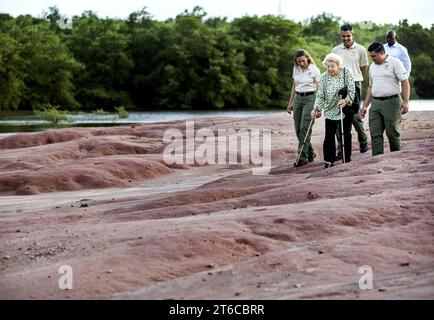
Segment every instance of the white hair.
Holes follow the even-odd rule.
[[[335,62],[338,67],[339,68],[343,68],[343,62],[342,58],[338,55],[334,53],[329,53],[324,59],[322,62],[322,64],[326,67],[327,67],[326,63],[329,62]]]

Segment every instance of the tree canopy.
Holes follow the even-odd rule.
[[[0,110],[20,109],[25,110],[44,104],[59,105],[68,110],[87,111],[101,109],[112,110],[122,105],[131,110],[250,108],[281,108],[286,106],[290,92],[295,51],[301,48],[308,50],[321,68],[320,62],[331,49],[340,42],[339,27],[343,22],[341,18],[325,13],[307,20],[303,23],[297,23],[279,16],[243,16],[230,22],[224,17],[208,17],[206,12],[199,7],[184,11],[174,18],[163,21],[154,20],[146,8],[130,14],[127,20],[98,17],[95,13],[88,11],[72,18],[72,28],[61,28],[58,23],[62,16],[58,7],[51,7],[41,18],[28,15],[15,17],[0,13]],[[434,94],[434,78],[431,74],[434,54],[434,31],[417,24],[409,25],[406,19],[396,25],[379,25],[365,21],[353,23],[356,41],[367,47],[374,41],[385,42],[385,32],[391,28],[397,31],[398,41],[408,48],[413,64],[412,81],[414,95],[423,98],[432,98]]]

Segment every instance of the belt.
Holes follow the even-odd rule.
[[[399,94],[396,94],[396,95],[381,97],[373,97],[374,99],[379,100],[388,100],[399,96]]]
[[[297,95],[302,96],[307,96],[312,95],[316,93],[315,91],[310,91],[312,92],[296,92]]]

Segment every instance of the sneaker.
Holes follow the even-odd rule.
[[[335,157],[335,161],[339,161],[342,160],[342,153],[340,152],[338,152]]]
[[[368,145],[367,143],[363,143],[361,144],[360,145],[360,153],[364,153],[368,151]]]
[[[334,164],[332,163],[327,163],[327,161],[324,165],[323,169],[326,169],[334,166]]]
[[[308,157],[308,161],[309,163],[313,162],[316,157],[316,155],[314,152],[312,155],[311,153]]]
[[[310,162],[304,161],[299,160],[298,164],[296,163],[293,164],[294,167],[301,167],[309,163]]]

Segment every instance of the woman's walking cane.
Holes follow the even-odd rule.
[[[342,154],[342,159],[343,163],[346,163],[345,154],[345,149],[344,136],[343,119],[343,113],[342,108],[340,108],[340,112],[341,130],[341,136]]]
[[[301,154],[304,148],[307,138],[309,134],[309,132],[312,126],[314,121],[314,117],[312,117],[307,131],[302,145],[298,153],[297,159],[295,165],[296,168],[300,159]]]

